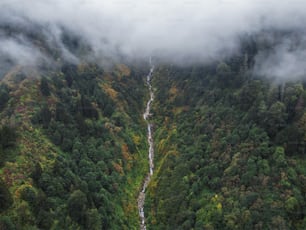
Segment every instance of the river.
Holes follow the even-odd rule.
[[[145,178],[144,182],[143,183],[142,188],[138,196],[137,203],[138,201],[138,206],[140,221],[140,229],[142,230],[146,230],[145,215],[144,211],[145,195],[146,189],[149,184],[154,171],[154,144],[152,130],[152,122],[151,124],[149,120],[151,113],[151,105],[154,100],[154,94],[153,89],[151,83],[152,75],[154,70],[154,66],[151,63],[151,59],[150,61],[151,67],[149,74],[147,76],[146,83],[149,90],[150,97],[147,103],[145,111],[143,114],[143,119],[146,121],[147,125],[147,139],[149,146],[148,154],[149,166],[149,171]]]

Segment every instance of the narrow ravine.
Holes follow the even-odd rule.
[[[147,76],[146,82],[149,90],[150,97],[147,103],[145,111],[143,115],[143,117],[147,124],[147,136],[149,147],[148,153],[149,165],[149,171],[144,181],[142,186],[142,190],[140,192],[137,200],[140,220],[140,229],[142,230],[146,230],[145,215],[144,211],[145,195],[146,189],[150,181],[154,171],[154,149],[153,145],[154,145],[152,133],[152,123],[150,123],[149,118],[150,117],[151,105],[154,99],[154,94],[151,83],[152,75],[154,70],[154,66],[151,64],[151,60],[150,59],[151,68],[149,73]]]

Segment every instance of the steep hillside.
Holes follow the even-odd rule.
[[[68,64],[58,71],[46,71],[43,75],[34,71],[24,75],[18,67],[6,74],[0,85],[1,125],[0,133],[1,141],[0,201],[1,205],[0,229],[133,229],[138,228],[137,196],[145,173],[148,169],[147,161],[146,126],[142,116],[148,93],[144,83],[144,73],[138,68],[133,70],[122,64],[115,66],[111,71],[106,71],[94,64],[81,64],[77,66]]]
[[[306,189],[305,144],[306,92],[304,82],[275,84],[263,79],[251,77],[249,70],[252,65],[252,55],[241,55],[230,59],[205,66],[197,66],[186,68],[171,66],[162,66],[155,71],[154,84],[156,95],[154,110],[156,169],[149,190],[145,211],[148,215],[148,229],[306,229],[306,204],[305,195]]]
[[[300,0],[283,1],[275,0],[260,1],[226,0],[213,1],[193,0],[172,1],[154,0],[139,1],[129,0],[47,0],[0,0],[0,230],[128,230],[133,229],[172,230],[253,230],[306,230],[306,37],[306,1]]]
[[[0,229],[139,229],[142,220],[141,228],[156,229],[306,229],[306,162],[305,158],[306,136],[306,85],[299,76],[273,76],[259,77],[255,69],[258,53],[269,55],[278,49],[277,39],[268,39],[274,36],[283,41],[287,33],[272,34],[262,33],[241,40],[241,52],[231,57],[196,65],[183,65],[165,64],[156,57],[149,75],[149,65],[138,64],[108,64],[98,65],[99,61],[89,62],[86,56],[91,50],[78,43],[78,38],[62,36],[71,50],[81,54],[75,65],[68,61],[53,47],[43,43],[44,38],[30,36],[33,42],[51,58],[50,66],[44,66],[44,62],[31,66],[19,66],[10,60],[1,80],[0,89]],[[149,151],[154,159],[149,170],[148,149],[154,145]],[[19,29],[6,28],[9,34],[19,33]],[[106,71],[100,66],[109,66]]]

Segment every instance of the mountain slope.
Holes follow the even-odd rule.
[[[156,100],[154,108],[155,130],[156,165],[158,166],[149,189],[146,208],[149,218],[148,228],[154,229],[304,229],[306,225],[305,174],[305,107],[306,91],[303,82],[288,83],[281,85],[273,84],[267,80],[251,78],[248,71],[252,64],[251,60],[247,63],[244,54],[224,61],[206,66],[196,66],[188,68],[163,66],[156,70],[154,85],[156,89]]]
[[[9,229],[111,229],[129,229],[138,227],[137,202],[137,196],[144,174],[148,169],[146,158],[146,128],[142,118],[142,114],[147,93],[144,83],[143,74],[141,70],[132,71],[126,66],[122,64],[115,67],[111,71],[105,72],[97,65],[89,64],[76,65],[67,64],[62,67],[61,71],[46,72],[42,77],[38,74],[24,75],[17,69],[11,72],[2,80],[1,103],[1,120],[2,128],[12,130],[12,144],[4,148],[1,153],[1,193],[8,197],[2,201],[4,205],[1,215],[1,227]]]
[[[305,103],[306,99],[305,82],[301,80],[288,82],[258,77],[254,71],[257,53],[270,54],[279,47],[263,35],[255,36],[242,41],[241,52],[229,58],[204,64],[181,66],[157,63],[152,78],[155,99],[152,105],[152,127],[154,135],[154,172],[146,194],[145,208],[147,227],[152,229],[305,229],[306,193],[305,143],[306,121]],[[27,38],[51,59],[50,65],[44,65],[45,60],[37,66],[16,66],[11,59],[0,84],[0,229],[138,229],[140,224],[137,207],[137,198],[149,169],[147,154],[147,127],[142,115],[150,95],[144,81],[150,67],[139,63],[135,64],[100,65],[86,60],[91,50],[72,36],[62,37],[71,51],[78,53],[79,60],[67,63],[58,49],[42,42],[43,38],[26,33]],[[6,28],[10,34],[25,33],[19,29]],[[286,36],[281,33],[274,35],[283,40]],[[100,66],[109,66],[105,70]]]

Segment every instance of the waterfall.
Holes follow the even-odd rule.
[[[149,90],[149,93],[150,97],[146,105],[146,108],[144,113],[143,114],[143,119],[146,121],[147,125],[147,139],[149,146],[148,154],[149,164],[149,171],[143,183],[142,188],[140,192],[137,200],[140,220],[140,229],[142,230],[146,230],[145,216],[144,209],[145,195],[146,189],[150,181],[154,171],[154,146],[152,130],[152,123],[150,123],[149,118],[151,114],[150,112],[151,110],[151,105],[154,99],[154,94],[151,83],[152,75],[154,70],[154,66],[152,64],[151,57],[150,59],[150,63],[151,67],[150,71],[147,76],[146,81],[147,86]]]

